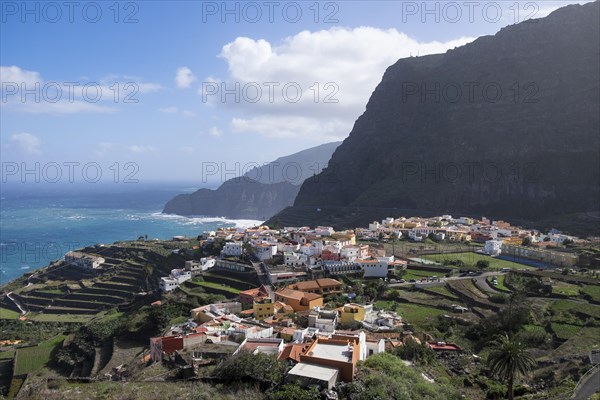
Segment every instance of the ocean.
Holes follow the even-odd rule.
[[[107,244],[124,240],[133,240],[147,235],[148,239],[169,239],[177,235],[194,237],[207,230],[234,226],[243,227],[252,226],[260,222],[251,220],[232,220],[214,217],[196,217],[192,218],[161,214],[164,204],[176,194],[193,192],[198,188],[188,184],[156,184],[141,185],[107,184],[102,185],[84,184],[77,185],[27,184],[4,184],[0,193],[0,285],[5,283],[23,274],[45,266],[71,250],[98,243]]]

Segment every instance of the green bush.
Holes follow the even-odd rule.
[[[268,394],[266,398],[268,400],[319,400],[319,394],[317,390],[313,388],[308,389],[304,389],[296,384],[287,384],[282,386],[276,390]]]

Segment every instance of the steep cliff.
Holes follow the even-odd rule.
[[[283,211],[269,222],[308,224],[329,222],[337,226],[368,222],[369,218],[398,214],[392,211],[399,208],[408,213],[456,213],[535,221],[559,215],[597,210],[599,202],[600,140],[600,55],[599,2],[564,7],[543,18],[506,27],[493,36],[482,37],[471,43],[439,55],[402,59],[388,68],[347,139],[336,149],[328,166],[322,173],[305,181],[292,207]]]

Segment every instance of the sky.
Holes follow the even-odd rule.
[[[487,35],[493,35],[505,26],[544,16],[564,5],[588,1],[481,1],[322,1],[226,1],[71,1],[42,2],[1,1],[0,48],[1,107],[0,112],[0,153],[2,160],[2,183],[36,182],[85,183],[192,182],[196,187],[209,186],[245,172],[244,166],[262,164],[312,146],[346,138],[387,68],[401,58],[441,53]]]

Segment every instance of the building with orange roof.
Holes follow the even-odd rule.
[[[360,353],[358,341],[353,340],[333,339],[325,339],[319,338],[312,342],[309,348],[302,354],[300,354],[300,363],[304,363],[338,369],[339,373],[338,379],[345,382],[352,382],[354,378],[356,366],[359,360]]]
[[[342,290],[342,283],[334,279],[328,278],[322,278],[316,280],[308,281],[304,281],[295,283],[288,286],[289,289],[301,291],[307,293],[316,293],[324,295],[329,294],[336,293],[340,293]]]
[[[238,296],[238,301],[242,304],[242,308],[244,309],[253,308],[253,303],[262,301],[264,299],[270,297],[270,293],[268,288],[264,285],[261,285],[260,287],[247,290],[240,292]]]
[[[300,362],[300,356],[306,352],[311,345],[311,343],[291,343],[286,345],[281,353],[278,358],[279,360],[289,362],[287,363],[294,364]]]
[[[323,298],[321,295],[314,293],[306,293],[298,290],[294,290],[289,288],[279,290],[275,294],[275,300],[288,305],[295,311],[303,311],[310,310],[317,306],[322,307],[323,305]]]

